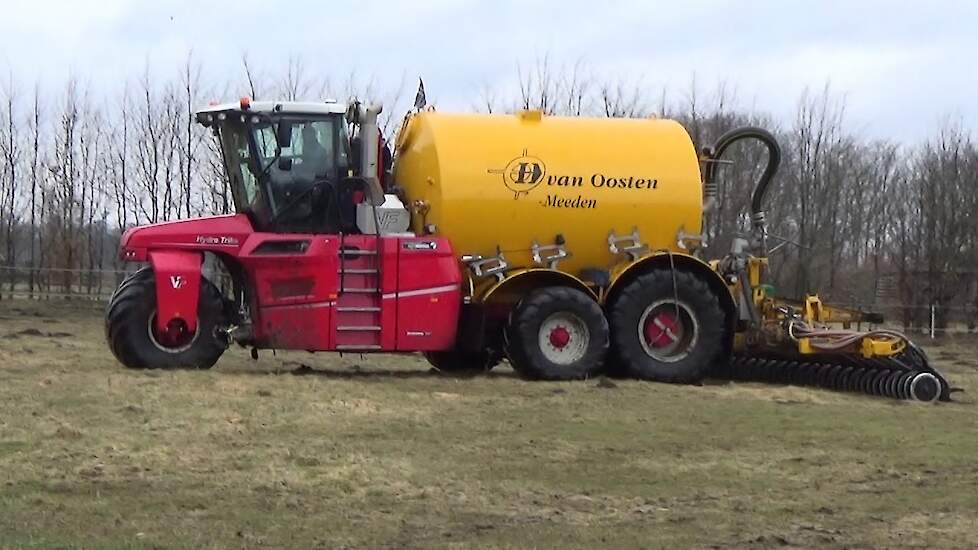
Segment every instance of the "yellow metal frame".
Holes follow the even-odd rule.
[[[790,300],[769,296],[765,288],[761,285],[763,270],[768,264],[767,258],[750,257],[748,261],[746,283],[750,285],[753,304],[760,317],[760,326],[751,328],[734,336],[734,349],[741,351],[755,345],[760,345],[780,347],[785,351],[792,348],[800,355],[823,355],[829,353],[848,355],[858,355],[866,359],[890,357],[903,352],[908,344],[906,340],[892,335],[876,335],[868,333],[852,345],[829,352],[816,346],[810,337],[802,337],[795,340],[785,337],[784,323],[788,320],[783,311],[797,312],[808,326],[822,327],[841,324],[843,329],[849,330],[853,323],[868,322],[867,316],[863,311],[824,304],[818,295],[807,295],[803,301]],[[739,295],[739,286],[745,282],[739,280],[729,286],[732,294]],[[719,262],[712,262],[714,269],[719,269]]]

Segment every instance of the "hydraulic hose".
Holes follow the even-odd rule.
[[[740,127],[722,134],[713,147],[711,157],[713,161],[721,158],[727,148],[738,141],[745,139],[755,139],[762,142],[768,150],[768,158],[767,165],[751,194],[751,208],[752,214],[763,211],[763,202],[769,184],[778,170],[781,160],[781,151],[776,139],[769,131],[756,127]],[[717,171],[719,163],[711,162],[706,165],[706,182],[713,183],[717,182]]]
[[[727,148],[738,141],[745,139],[756,139],[766,146],[768,153],[767,165],[751,193],[751,216],[754,227],[758,234],[758,244],[761,256],[767,254],[766,241],[765,214],[763,208],[765,196],[771,181],[779,168],[781,160],[781,151],[776,139],[769,131],[756,127],[741,127],[729,131],[720,136],[708,155],[710,162],[706,163],[704,183],[706,189],[715,195],[718,184],[717,173],[719,162]]]

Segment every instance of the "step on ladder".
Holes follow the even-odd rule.
[[[338,271],[341,288],[337,300],[335,310],[335,350],[340,351],[372,351],[382,349],[382,323],[381,318],[383,303],[380,272],[380,259],[377,248],[380,239],[363,239],[354,244],[342,243]]]

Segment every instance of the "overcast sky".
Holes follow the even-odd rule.
[[[291,55],[301,55],[309,71],[341,77],[353,69],[392,85],[403,77],[424,76],[428,95],[443,110],[472,107],[487,84],[501,90],[515,79],[517,63],[528,65],[545,54],[561,64],[581,60],[601,75],[623,75],[679,97],[693,78],[706,91],[722,79],[735,86],[741,104],[787,118],[804,86],[819,88],[827,82],[848,99],[850,126],[865,135],[911,142],[925,137],[947,117],[960,120],[969,128],[978,128],[978,1],[806,1],[777,0],[703,1],[622,1],[564,0],[559,2],[450,0],[408,0],[397,2],[320,0],[262,1],[73,0],[4,0],[0,23],[0,66],[6,65],[20,81],[60,82],[71,72],[98,90],[115,90],[120,80],[140,74],[148,58],[155,72],[173,73],[191,51],[217,79],[238,77],[242,52],[270,72]]]

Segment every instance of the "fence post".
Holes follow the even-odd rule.
[[[930,338],[933,340],[935,337],[935,332],[936,310],[936,305],[931,303],[930,310]]]

